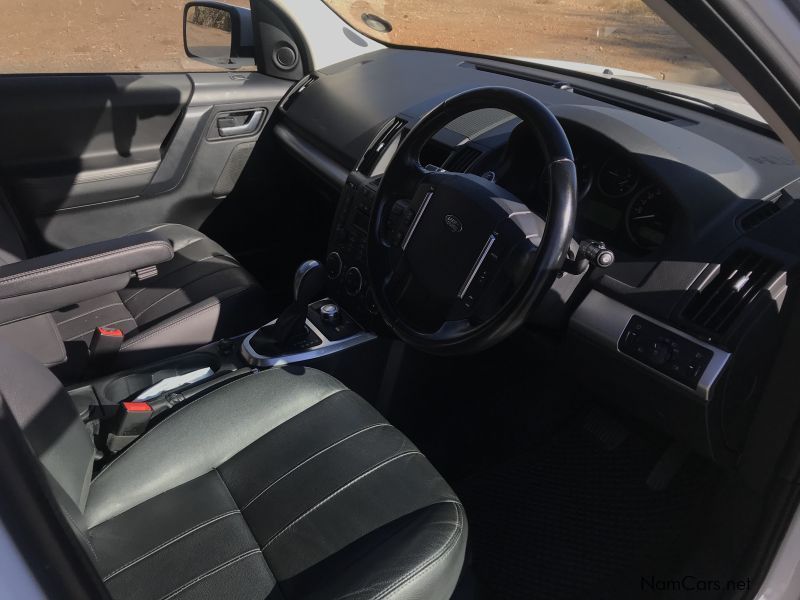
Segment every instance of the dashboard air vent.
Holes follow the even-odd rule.
[[[315,75],[309,74],[298,81],[289,91],[283,99],[279,107],[284,111],[286,111],[298,96],[303,92],[314,82],[319,78]]]
[[[395,117],[385,124],[381,129],[377,136],[362,157],[357,167],[356,171],[371,177],[383,153],[394,139],[401,133],[407,122],[401,118]]]
[[[740,220],[740,225],[744,231],[749,231],[779,212],[781,209],[775,202],[763,202],[762,204],[744,215]]]
[[[692,299],[683,312],[684,317],[703,330],[712,334],[724,334],[742,312],[756,297],[760,292],[768,287],[771,281],[780,272],[780,266],[774,261],[750,250],[740,249],[723,262],[717,275]]]
[[[788,190],[783,190],[775,197],[762,201],[754,208],[744,213],[739,220],[739,224],[742,230],[746,232],[751,231],[776,214],[793,204],[794,199]]]
[[[462,173],[467,173],[469,168],[481,156],[481,150],[465,145],[457,148],[443,166],[447,171]]]

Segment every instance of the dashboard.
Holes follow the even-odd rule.
[[[579,211],[576,226],[576,237],[602,240],[617,251],[633,256],[647,255],[669,241],[680,207],[657,178],[647,173],[636,163],[635,158],[602,138],[581,127],[566,125],[565,130],[573,148],[578,178]],[[466,171],[492,179],[527,202],[532,209],[543,216],[546,214],[550,191],[550,178],[545,166],[545,158],[540,155],[534,133],[521,124],[515,127],[507,138],[500,136],[500,146],[484,152]]]
[[[328,246],[332,294],[362,322],[380,322],[365,275],[366,230],[382,173],[405,133],[431,108],[460,91],[488,85],[513,87],[539,99],[549,107],[567,133],[577,164],[580,197],[574,238],[603,241],[618,258],[612,267],[556,278],[551,295],[528,317],[537,330],[550,331],[565,349],[575,378],[592,382],[592,390],[614,390],[626,407],[721,462],[733,462],[747,432],[752,404],[782,333],[788,274],[800,265],[800,168],[780,141],[767,131],[693,106],[660,100],[609,87],[608,82],[505,62],[438,52],[386,49],[324,69],[298,83],[282,102],[274,134],[288,152],[341,194]],[[493,179],[546,219],[550,182],[534,131],[527,131],[513,115],[489,107],[467,114],[446,126],[429,141],[420,157],[423,164]],[[400,213],[396,218],[410,220],[414,215]]]

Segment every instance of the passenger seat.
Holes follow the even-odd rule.
[[[161,359],[193,349],[221,338],[245,333],[267,322],[271,317],[267,293],[229,252],[200,232],[181,224],[160,224],[144,230],[170,242],[175,256],[168,262],[158,265],[158,275],[142,281],[135,280],[125,289],[62,308],[51,313],[66,349],[67,361],[54,369],[63,380],[74,380],[80,377],[89,361],[88,348],[95,328],[102,326],[120,329],[126,336],[116,359],[106,367],[116,369],[127,368]],[[29,257],[10,208],[0,195],[0,266],[14,263]]]

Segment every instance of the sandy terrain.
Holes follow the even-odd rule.
[[[203,70],[214,68],[184,56],[182,27],[184,0],[0,0],[0,15],[4,26],[0,35],[0,73],[53,72],[110,72],[141,71],[145,72]],[[249,0],[225,0],[230,4],[249,7]]]
[[[572,60],[625,68],[668,79],[716,84],[714,73],[694,52],[638,0],[394,0],[325,0],[361,30],[377,38],[403,44],[450,48],[482,53]],[[176,71],[214,69],[184,56],[182,41],[182,20],[183,0],[0,0],[0,12],[4,26],[0,38],[0,73],[53,72],[73,72]],[[361,20],[362,13],[374,13],[392,22],[393,31],[383,36],[365,26]],[[249,0],[227,0],[232,4],[249,6]]]
[[[716,72],[640,0],[460,0],[456,2],[432,0],[325,0],[328,4],[364,33],[393,43],[444,48],[480,53],[555,59],[596,64],[641,72],[658,78],[712,85],[722,84]],[[394,28],[389,34],[380,34],[365,26],[361,20],[362,13],[372,13],[388,20]]]

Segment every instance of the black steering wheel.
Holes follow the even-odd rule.
[[[551,286],[572,241],[577,201],[577,178],[571,147],[560,124],[548,108],[535,98],[512,88],[486,87],[463,92],[444,101],[421,118],[402,141],[381,180],[371,219],[367,248],[367,262],[376,304],[386,323],[408,344],[436,354],[455,354],[479,351],[500,341],[517,329]],[[482,108],[499,108],[516,115],[535,132],[550,171],[551,191],[546,221],[531,211],[523,201],[492,181],[475,175],[431,170],[420,165],[420,152],[427,141],[444,126],[463,114]],[[531,177],[539,177],[541,165],[530,165]]]

